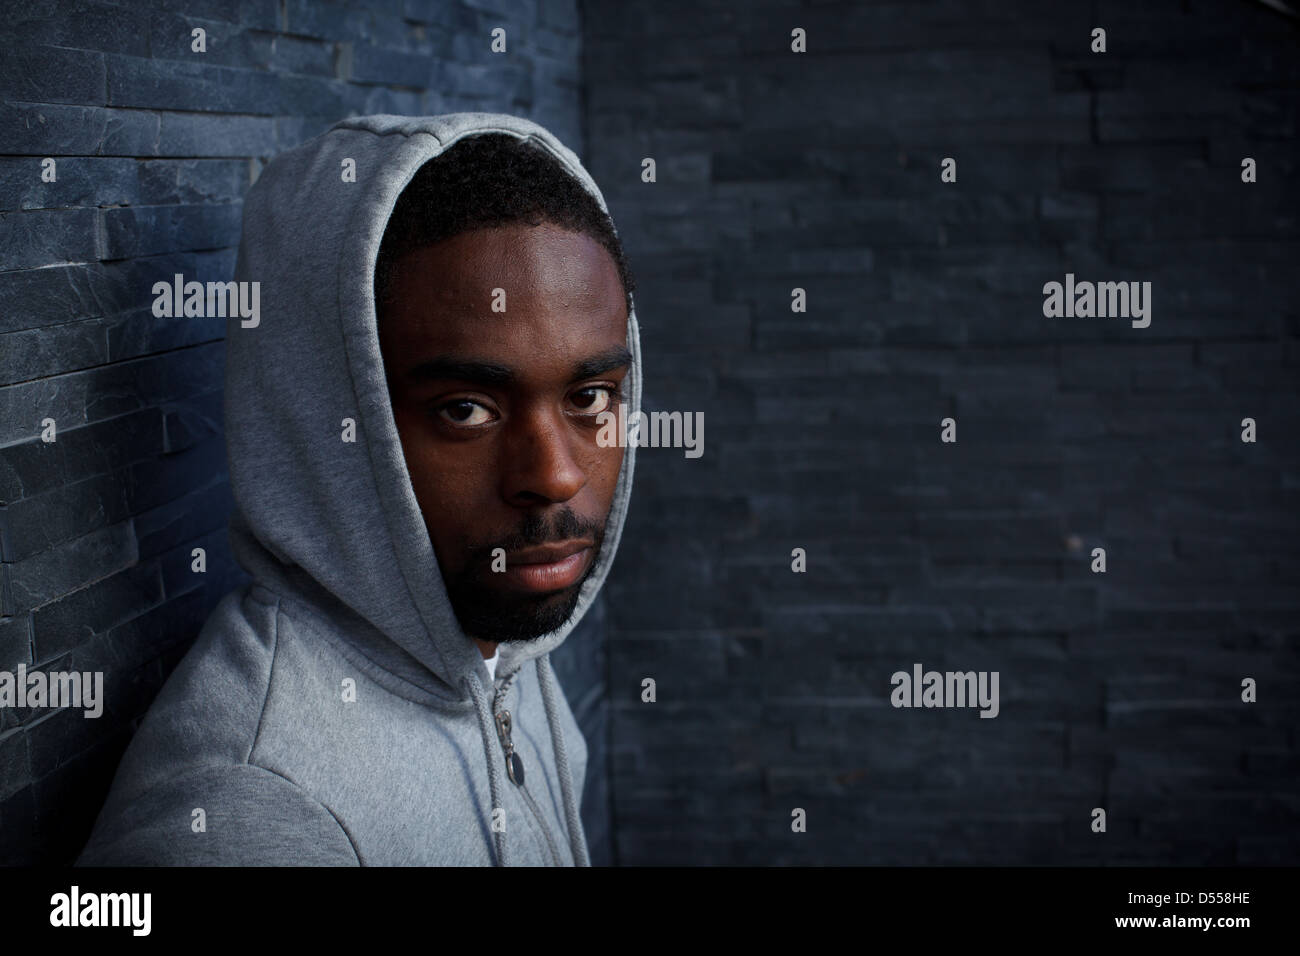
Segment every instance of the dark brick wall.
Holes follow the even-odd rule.
[[[1297,23],[1261,4],[1242,0],[1064,3],[950,0],[818,4],[657,0],[585,6],[583,51],[590,161],[630,249],[644,338],[648,407],[705,412],[705,456],[694,461],[671,449],[642,449],[632,515],[608,592],[614,819],[619,863],[1300,863],[1300,762],[1297,758],[1300,459],[1297,426]],[[937,670],[998,670],[1001,715],[980,720],[973,710],[891,708],[891,674],[918,662]],[[1082,280],[1151,281],[1152,324],[1143,330],[1122,319],[1044,318],[1042,285],[1070,272]],[[941,444],[939,421],[957,420],[958,443]],[[808,572],[791,573],[792,548],[807,548]],[[1255,417],[1259,442],[1242,444],[1240,422]],[[790,52],[792,28],[807,30],[807,54]],[[1242,183],[1240,161],[1256,158],[1259,182]],[[944,156],[958,160],[957,182],[939,181]],[[1240,681],[1258,680],[1258,704],[1242,702]],[[1108,53],[1089,51],[1095,26],[1106,28]],[[807,313],[790,311],[793,287],[807,289]],[[657,679],[657,703],[641,702],[642,678]],[[1092,548],[1106,548],[1107,572],[1090,571]],[[656,158],[657,183],[641,181],[642,158]],[[792,809],[807,810],[807,833],[791,832]],[[1093,807],[1108,812],[1106,833],[1091,832]]]
[[[79,852],[137,720],[221,596],[244,579],[229,553],[225,529],[231,503],[225,470],[221,402],[224,320],[153,318],[152,283],[180,272],[203,281],[232,277],[245,191],[265,161],[349,115],[384,112],[419,114],[481,109],[529,115],[582,154],[579,15],[574,2],[379,2],[344,4],[296,0],[187,0],[109,3],[31,1],[6,7],[0,46],[0,556],[0,669],[105,670],[107,713],[90,721],[78,711],[0,710],[0,862],[64,862]],[[601,631],[593,618],[557,656],[556,667],[588,739],[592,758],[584,807],[594,862],[609,858]],[[194,546],[208,550],[207,578],[197,586],[188,566]],[[490,30],[507,26],[511,54],[490,53]],[[57,443],[40,442],[41,419],[56,419]],[[191,53],[191,29],[207,31],[207,53]],[[43,157],[57,160],[57,183],[41,182]]]

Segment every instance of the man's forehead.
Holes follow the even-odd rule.
[[[430,301],[424,309],[416,307],[398,315],[392,345],[402,353],[394,357],[412,360],[437,354],[499,358],[570,361],[587,354],[606,350],[612,345],[625,345],[627,330],[626,313],[621,298],[605,309],[564,308],[561,304],[521,300],[501,314],[477,308],[447,308]]]
[[[626,338],[627,304],[614,263],[603,247],[587,236],[552,228],[543,239],[541,229],[505,227],[460,234],[437,244],[412,251],[397,261],[397,279],[384,332],[404,348],[460,350],[472,345],[503,350],[523,348],[570,351],[596,338],[603,347]],[[526,255],[508,255],[523,249]]]
[[[471,230],[407,252],[395,262],[399,288],[414,288],[450,301],[468,297],[481,298],[484,292],[498,287],[517,295],[537,295],[560,300],[568,308],[588,303],[595,305],[612,295],[622,295],[617,269],[607,249],[590,236],[544,223],[538,226],[515,224]]]

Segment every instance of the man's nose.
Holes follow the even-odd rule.
[[[503,463],[504,496],[507,501],[521,505],[562,502],[572,499],[587,482],[586,473],[574,457],[573,450],[575,439],[572,430],[559,411],[537,410],[516,417],[511,423],[504,452],[507,460]]]

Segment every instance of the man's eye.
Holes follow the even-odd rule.
[[[584,413],[593,415],[608,410],[615,397],[615,390],[607,387],[590,387],[575,393],[573,397],[574,404],[581,409]]]
[[[480,404],[466,400],[458,400],[442,406],[438,409],[439,414],[446,420],[456,425],[472,426],[486,423],[491,420],[491,412]]]

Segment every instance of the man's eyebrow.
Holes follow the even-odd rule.
[[[439,357],[419,363],[407,372],[406,379],[414,383],[442,380],[455,380],[502,388],[509,387],[517,381],[514,368],[490,361],[450,357]],[[579,362],[574,367],[571,381],[589,378],[632,365],[632,355],[626,347],[620,345]]]
[[[442,357],[423,362],[410,369],[405,378],[415,383],[440,380],[459,380],[486,386],[507,387],[515,381],[515,373],[513,369],[498,363],[469,359]]]
[[[575,366],[572,381],[593,377],[621,368],[630,366],[632,362],[632,355],[626,347],[620,345],[580,362]]]

